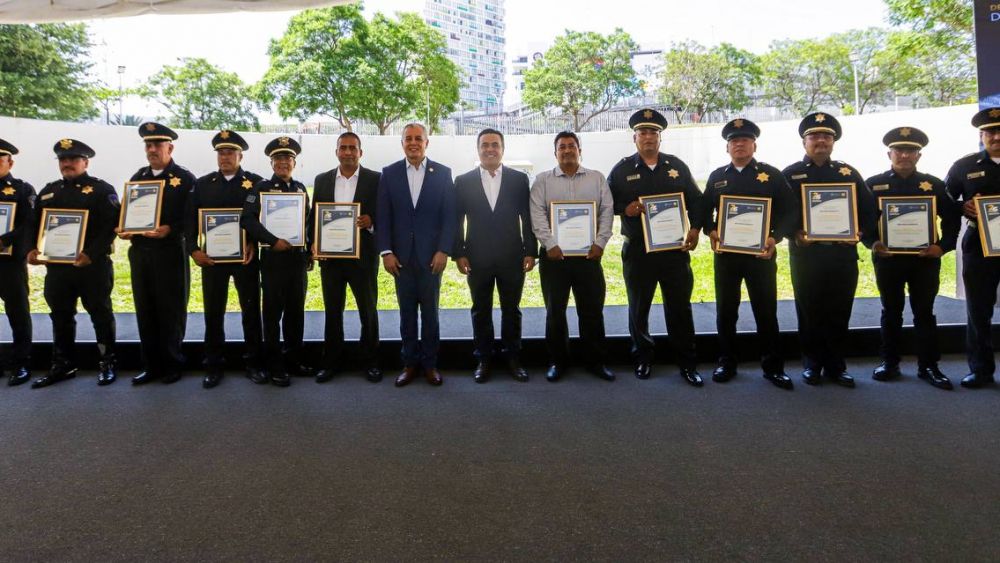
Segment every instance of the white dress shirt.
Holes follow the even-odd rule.
[[[350,177],[343,176],[340,168],[338,167],[335,180],[334,201],[339,202],[354,202],[358,180],[358,173],[357,169]]]
[[[414,208],[416,208],[426,171],[427,164],[427,160],[425,157],[415,168],[407,159],[406,164],[406,170],[411,198]]]
[[[502,174],[502,166],[496,169],[492,175],[486,168],[480,167],[482,185],[486,196],[492,211],[495,210],[501,184]]]

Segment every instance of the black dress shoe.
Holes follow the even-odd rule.
[[[555,382],[559,380],[562,376],[565,370],[566,369],[557,364],[551,364],[546,373],[546,379],[550,382]]]
[[[99,371],[97,380],[97,384],[100,386],[108,385],[112,383],[116,380],[115,365],[114,361],[101,361],[99,364]]]
[[[985,375],[974,373],[970,373],[962,379],[960,383],[962,387],[973,389],[985,387],[994,383],[994,379],[992,375]]]
[[[782,372],[764,372],[763,377],[777,387],[789,390],[793,390],[794,386],[790,377]]]
[[[77,372],[77,368],[73,367],[54,367],[44,376],[32,382],[31,388],[42,388],[63,381],[74,378]]]
[[[810,385],[817,386],[822,384],[822,376],[820,370],[811,368],[805,368],[802,373],[802,377],[806,384]]]
[[[685,381],[692,386],[699,387],[703,386],[704,382],[702,378],[698,372],[695,368],[681,368],[680,374]]]
[[[294,365],[290,368],[285,371],[291,376],[300,377],[298,376],[307,377],[313,377],[316,371],[311,367],[299,364],[292,364]]]
[[[713,371],[712,376],[712,380],[716,382],[723,383],[732,379],[736,374],[736,369],[734,366],[719,364]]]
[[[589,371],[600,378],[606,381],[614,381],[616,377],[615,373],[606,366],[602,364],[600,365],[594,365],[589,368]]]
[[[270,380],[272,384],[279,387],[289,387],[291,380],[290,376],[287,371],[281,370],[275,370],[271,372]]]
[[[8,386],[15,386],[20,385],[28,381],[31,376],[30,370],[26,367],[23,366],[15,369],[10,375],[8,381]]]
[[[163,376],[161,380],[163,384],[172,384],[177,382],[181,379],[182,375],[179,370],[174,370],[168,372]]]
[[[926,381],[936,388],[947,390],[952,390],[953,386],[949,378],[942,373],[936,364],[926,367],[919,367],[917,374],[918,378]]]
[[[636,378],[642,380],[648,380],[651,376],[651,366],[649,363],[641,362],[636,364],[634,370],[634,374]]]
[[[508,368],[514,380],[518,382],[526,382],[529,380],[529,376],[527,372],[520,363],[519,359],[515,358],[510,358],[508,361]]]
[[[488,362],[480,361],[474,371],[474,379],[476,383],[484,383],[488,381],[490,374],[490,367]]]
[[[376,367],[371,367],[366,369],[365,373],[365,377],[367,381],[373,383],[380,383],[383,377],[383,373],[380,368]]]
[[[205,376],[202,382],[203,388],[210,389],[218,386],[223,378],[223,371],[209,371]]]
[[[148,370],[140,373],[135,376],[131,379],[132,385],[143,385],[153,381],[159,378],[159,374]]]
[[[246,373],[247,378],[251,380],[254,384],[265,384],[269,382],[269,378],[267,372],[259,368],[247,368]]]
[[[840,372],[826,372],[825,376],[838,385],[849,388],[855,388],[855,383],[854,378],[845,371]]]
[[[325,383],[330,381],[335,377],[336,371],[332,369],[323,368],[318,371],[315,376],[315,381],[318,383]]]
[[[898,365],[899,364],[888,364],[883,362],[873,370],[872,376],[875,381],[888,381],[899,378],[902,374]]]

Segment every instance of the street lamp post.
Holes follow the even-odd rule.
[[[856,115],[860,113],[860,98],[858,74],[857,65],[857,60],[853,56],[850,60],[852,68],[853,73],[854,93],[854,114]]]
[[[119,105],[118,124],[121,125],[123,121],[123,77],[126,67],[123,65],[119,65],[117,68],[119,79]]]

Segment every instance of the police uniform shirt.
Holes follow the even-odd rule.
[[[0,260],[9,260],[19,261],[23,260],[28,250],[34,246],[34,241],[27,240],[31,234],[33,209],[35,204],[36,192],[32,185],[16,178],[9,173],[4,177],[0,178],[0,202],[15,203],[14,221],[9,232],[0,235],[4,250],[13,246],[11,255],[0,255]]]
[[[911,176],[904,178],[891,169],[866,180],[877,203],[879,198],[884,197],[917,196],[935,196],[937,213],[941,220],[941,237],[937,244],[945,253],[955,249],[960,222],[960,211],[958,207],[948,196],[944,182],[935,176],[915,171]],[[881,205],[876,205],[877,213],[881,216]]]
[[[878,238],[877,223],[877,211],[874,199],[864,180],[858,171],[842,161],[828,160],[824,165],[817,165],[807,155],[803,160],[786,167],[782,172],[789,184],[796,202],[795,221],[793,231],[802,230],[802,184],[821,183],[853,183],[855,187],[859,226],[862,232],[862,241],[868,247]]]
[[[198,248],[198,210],[204,208],[243,208],[245,200],[255,184],[264,178],[256,174],[239,168],[231,179],[227,180],[221,172],[216,171],[201,177],[197,179],[192,190],[188,195],[185,243],[189,254]]]
[[[85,209],[89,211],[83,251],[93,263],[109,256],[116,235],[114,231],[118,223],[120,206],[115,189],[105,181],[90,176],[86,173],[72,180],[63,179],[47,184],[37,196],[34,230],[36,239],[40,226],[39,222],[44,208],[78,209]]]
[[[168,166],[163,169],[158,175],[154,175],[151,165],[142,167],[131,177],[130,181],[147,181],[164,180],[160,225],[170,225],[170,234],[161,239],[140,236],[131,238],[133,245],[141,246],[152,246],[177,243],[182,238],[185,218],[184,214],[186,199],[196,180],[193,174],[185,168],[180,166],[172,159]]]
[[[977,195],[1000,195],[1000,164],[992,160],[987,151],[983,151],[965,156],[956,161],[949,170],[945,179],[946,190],[955,201],[969,202]]]
[[[764,197],[771,199],[770,222],[770,236],[777,241],[794,234],[796,211],[796,200],[783,174],[773,166],[752,159],[741,171],[732,163],[714,170],[709,176],[704,196],[704,229],[709,233],[718,228],[718,218],[716,214],[722,195]]]
[[[643,196],[683,193],[690,225],[694,229],[701,229],[703,220],[700,208],[702,194],[694,180],[687,165],[674,155],[659,153],[657,165],[651,169],[637,152],[631,156],[623,158],[611,171],[608,182],[614,201],[614,212],[622,217],[621,232],[627,239],[642,241],[643,235],[641,216],[631,217],[624,214],[626,207]],[[637,245],[635,248],[645,251],[644,245]]]
[[[267,231],[259,221],[260,209],[260,194],[266,192],[297,193],[307,193],[304,184],[292,178],[290,182],[286,182],[274,174],[271,179],[258,181],[250,192],[246,195],[243,205],[243,213],[241,224],[251,238],[258,242],[272,246],[278,241],[278,237]],[[304,247],[292,247],[291,252],[303,252],[308,250]],[[305,210],[310,208],[308,195],[306,195]]]

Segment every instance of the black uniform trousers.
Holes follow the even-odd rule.
[[[262,248],[260,261],[263,302],[263,332],[266,361],[269,369],[280,370],[284,367],[296,369],[302,365],[302,355],[304,324],[304,310],[307,287],[307,265],[301,252],[296,249],[283,252],[277,252]]]
[[[247,367],[262,368],[261,353],[262,332],[260,298],[260,275],[259,262],[255,260],[248,265],[236,264],[218,264],[202,268],[202,278],[205,326],[205,364],[208,369],[221,369],[224,363],[225,330],[224,324],[230,277],[232,278],[238,294],[245,346],[244,358]]]
[[[750,302],[757,328],[761,351],[761,367],[765,373],[780,373],[784,371],[784,361],[780,349],[779,330],[777,312],[776,259],[763,260],[752,255],[723,253],[714,256],[714,275],[717,317],[716,321],[720,348],[719,364],[729,367],[735,367],[737,363],[736,330],[741,299],[741,286],[745,280]]]
[[[814,243],[805,248],[793,247],[790,252],[790,265],[804,369],[824,370],[832,375],[846,371],[845,359],[849,325],[858,279],[858,263],[856,247],[840,244]]]
[[[494,293],[494,288],[498,289],[501,312],[501,339],[504,354],[509,358],[518,358],[521,350],[522,324],[522,313],[519,307],[522,295],[525,278],[522,261],[508,264],[474,267],[469,273],[467,278],[472,300],[471,315],[476,359],[489,362],[494,352],[495,331],[492,316]]]
[[[694,284],[689,253],[683,252],[629,253],[627,247],[633,242],[626,242],[623,248],[623,272],[629,307],[629,327],[632,343],[631,354],[636,363],[652,364],[655,353],[655,342],[649,331],[649,314],[657,287],[661,289],[666,326],[670,343],[675,355],[678,367],[692,370],[697,364],[694,339],[695,335],[692,310],[690,302]]]
[[[926,258],[909,255],[898,255],[887,258],[875,256],[873,262],[882,305],[880,358],[888,365],[898,365],[900,361],[900,347],[905,299],[905,288],[909,286],[910,304],[913,315],[919,368],[934,366],[940,359],[936,319],[933,310],[934,302],[939,290],[941,261],[937,258]]]
[[[131,280],[143,365],[146,370],[158,373],[171,373],[180,370],[185,360],[182,347],[186,326],[190,281],[189,262],[182,245],[178,240],[177,244],[152,246],[137,246],[134,241],[128,252],[131,271]]]
[[[962,274],[966,295],[967,317],[967,356],[970,372],[986,376],[993,376],[996,368],[992,338],[992,317],[997,298],[997,290],[1000,285],[1000,258],[983,256],[979,234],[976,228],[968,228],[961,243],[963,265]]]
[[[113,284],[113,266],[109,257],[103,257],[84,267],[77,267],[67,264],[47,264],[44,285],[44,297],[50,309],[53,335],[53,366],[75,367],[76,313],[78,299],[90,316],[102,362],[113,362],[116,336],[116,323],[112,308],[111,295]]]
[[[335,259],[320,261],[320,273],[325,313],[325,321],[323,355],[323,367],[332,370],[339,369],[344,347],[344,312],[346,305],[346,293],[349,286],[357,304],[361,330],[357,361],[366,369],[378,366],[379,326],[377,307],[378,290],[377,285],[378,262],[374,259],[346,260]]]
[[[3,302],[5,311],[12,333],[12,343],[9,354],[4,363],[5,367],[15,369],[29,366],[32,343],[32,323],[30,313],[28,297],[28,282],[27,265],[22,261],[0,260],[0,298]]]
[[[579,332],[583,345],[584,360],[590,364],[605,364],[607,354],[603,311],[606,293],[606,283],[600,262],[580,257],[566,258],[562,260],[552,260],[543,254],[539,264],[540,283],[546,308],[546,343],[552,363],[562,366],[568,365],[570,356],[568,323],[566,316],[570,293],[574,296],[579,324]]]

